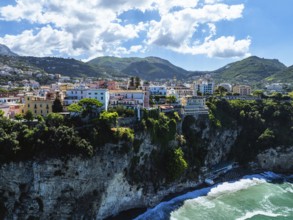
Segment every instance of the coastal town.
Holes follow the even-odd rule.
[[[102,103],[102,110],[106,111],[110,108],[122,107],[128,109],[152,109],[156,108],[161,112],[169,112],[176,111],[182,115],[204,115],[208,114],[208,109],[206,105],[206,98],[212,96],[216,96],[227,99],[255,100],[260,99],[265,95],[282,95],[286,94],[286,84],[278,83],[269,84],[262,90],[253,90],[250,85],[239,84],[221,83],[216,84],[212,77],[208,74],[203,76],[198,77],[192,81],[184,82],[175,78],[165,81],[148,81],[142,80],[138,77],[132,77],[121,80],[106,79],[95,80],[94,78],[78,79],[72,79],[69,77],[64,77],[59,74],[51,74],[52,79],[56,81],[50,85],[41,85],[37,82],[32,80],[24,82],[22,87],[16,87],[12,83],[0,86],[0,108],[4,113],[5,117],[13,119],[17,116],[26,114],[29,110],[35,116],[39,115],[44,117],[53,112],[62,112],[62,114],[74,114],[68,110],[68,106],[85,98],[95,99]],[[57,99],[63,108],[54,110],[53,106]]]

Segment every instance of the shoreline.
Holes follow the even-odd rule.
[[[262,170],[254,171],[245,167],[239,167],[229,171],[216,181],[215,185],[221,182],[227,182],[236,180],[246,175],[249,175],[262,172]],[[135,208],[123,211],[114,216],[107,217],[105,220],[132,220],[145,212],[150,208],[153,208],[151,207],[141,207],[139,208]],[[181,195],[183,195],[189,192],[193,192],[193,191],[205,188],[210,186],[203,182],[198,182],[197,186],[188,188],[185,189],[177,192],[171,193],[167,195],[157,204],[152,207],[154,207],[159,204],[163,202],[171,200]]]
[[[188,188],[185,189],[177,192],[171,193],[167,195],[157,204],[152,207],[147,207],[135,208],[123,211],[114,216],[110,216],[104,220],[131,220],[136,218],[140,215],[144,213],[149,209],[154,207],[163,202],[169,201],[177,197],[193,191],[203,189],[207,187],[212,187],[220,183],[235,181],[239,180],[245,176],[252,175],[260,174],[266,172],[267,172],[267,170],[259,169],[253,169],[246,167],[239,167],[229,171],[222,176],[217,179],[215,183],[211,186],[203,182],[199,182],[197,186]],[[283,172],[279,172],[279,174],[283,175],[290,174],[291,176],[291,173]]]

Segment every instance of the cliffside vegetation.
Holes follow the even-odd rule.
[[[210,114],[209,116],[211,125],[216,129],[222,129],[229,128],[240,129],[240,135],[238,136],[230,155],[230,159],[235,159],[241,162],[247,162],[253,159],[260,152],[270,147],[283,146],[293,146],[293,140],[292,134],[293,128],[293,110],[291,102],[284,101],[280,101],[276,99],[271,99],[255,101],[233,100],[229,101],[222,99],[211,98],[208,103],[210,110]]]

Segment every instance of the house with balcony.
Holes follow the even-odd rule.
[[[106,110],[107,112],[108,108],[109,98],[109,93],[108,89],[91,89],[84,87],[77,87],[79,88],[71,89],[70,89],[65,92],[64,105],[64,106],[68,106],[73,103],[77,103],[79,101],[84,98],[90,98],[95,99],[99,101],[103,104],[102,109]]]
[[[138,107],[141,108],[145,108],[145,91],[141,90],[110,90],[109,95],[110,93],[109,106],[110,107],[122,106],[126,108],[130,108],[134,109]]]
[[[208,107],[206,106],[206,102],[205,97],[197,96],[191,96],[186,98],[186,103],[183,107],[183,115],[191,115],[195,116],[202,115],[208,115]]]

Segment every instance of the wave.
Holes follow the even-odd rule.
[[[179,210],[183,211],[182,210],[182,206],[187,210],[191,209],[199,205],[200,206],[209,210],[213,210],[215,206],[214,199],[217,199],[223,196],[232,195],[237,192],[272,181],[279,179],[284,179],[284,176],[271,172],[266,172],[261,174],[248,175],[237,181],[220,183],[214,186],[201,189],[193,191],[177,197],[169,201],[163,202],[153,208],[148,209],[146,212],[136,218],[135,220],[162,220],[166,219],[177,220],[178,215],[180,216]],[[249,211],[244,213],[242,212],[239,219],[247,219],[257,215],[265,215],[265,212],[268,217],[274,217],[274,215],[278,216],[282,214],[277,214],[270,212],[271,208],[271,204],[267,207],[268,211],[259,210]],[[225,208],[229,211],[235,211],[232,203],[230,206],[226,204]],[[180,219],[189,219],[182,216],[181,215]],[[288,190],[292,190],[289,187]]]
[[[252,212],[248,212],[242,217],[235,219],[238,220],[243,220],[250,219],[256,216],[260,216],[273,217],[277,217],[281,216],[286,217],[286,215],[278,214],[273,213],[268,211],[254,211]]]

